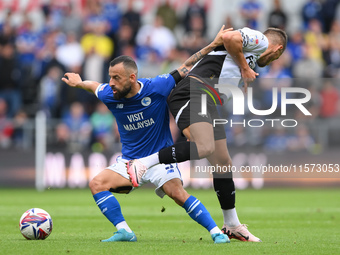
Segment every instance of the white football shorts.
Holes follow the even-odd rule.
[[[179,178],[182,182],[181,174],[176,163],[171,164],[158,164],[148,169],[148,170],[142,178],[141,182],[139,187],[147,183],[151,183],[156,187],[155,192],[159,197],[163,198],[165,194],[161,188],[164,184],[172,179]],[[106,168],[111,170],[119,174],[125,178],[129,180],[129,176],[127,170],[126,164],[128,160],[123,159],[120,157],[117,158],[117,163],[113,164]],[[132,191],[136,188],[134,188],[130,191]]]

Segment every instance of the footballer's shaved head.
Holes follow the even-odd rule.
[[[287,45],[288,37],[285,31],[282,30],[277,28],[268,28],[263,34],[270,40],[272,44],[281,45],[283,46],[283,51],[285,50]]]
[[[138,73],[138,69],[136,63],[132,57],[123,55],[124,56],[120,56],[114,59],[110,62],[110,67],[112,67],[120,63],[123,63],[124,68],[130,73],[134,73],[137,77]]]

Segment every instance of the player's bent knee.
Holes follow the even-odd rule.
[[[99,192],[108,190],[108,188],[106,188],[104,184],[101,180],[102,179],[94,177],[89,183],[89,187],[92,193],[95,194],[99,193]]]
[[[94,179],[92,179],[89,183],[89,187],[93,195],[94,194],[98,193],[98,182]]]
[[[211,144],[207,143],[209,144],[199,145],[197,146],[198,152],[200,158],[205,158],[209,156],[214,153],[215,149],[215,148],[214,144]]]

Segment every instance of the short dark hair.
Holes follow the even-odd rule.
[[[276,44],[281,44],[283,47],[283,51],[285,50],[287,45],[288,37],[285,31],[281,30],[282,29],[276,28],[271,27],[267,29],[263,34],[270,38],[271,41]]]
[[[117,57],[110,62],[110,67],[112,67],[120,63],[123,63],[125,69],[129,69],[130,70],[137,75],[138,71],[137,65],[133,58],[129,56],[122,55],[122,56]]]

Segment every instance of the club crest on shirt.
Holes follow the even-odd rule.
[[[145,97],[141,100],[141,104],[144,106],[147,106],[151,104],[151,98],[149,97]]]
[[[259,40],[257,35],[250,35],[249,38],[249,45],[255,45],[259,44]]]

